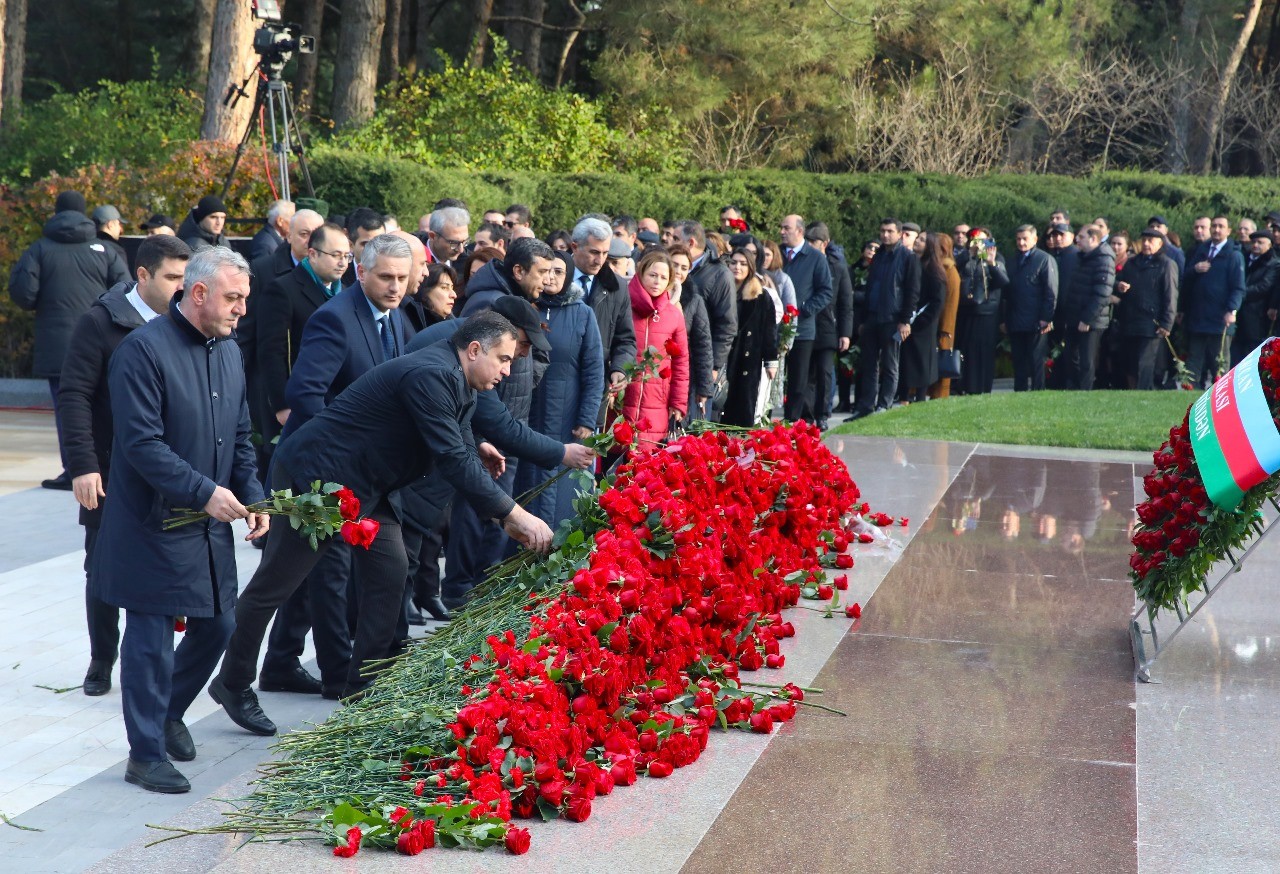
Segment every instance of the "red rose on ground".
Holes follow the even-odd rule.
[[[767,656],[765,662],[767,667],[774,669],[782,668],[785,663],[785,656],[778,654],[772,654]]]
[[[766,710],[761,712],[753,713],[750,718],[750,726],[752,731],[758,733],[771,733],[773,726],[773,718]]]
[[[504,845],[507,851],[515,855],[521,855],[529,851],[530,843],[530,835],[527,829],[513,826],[508,828],[504,838]]]
[[[817,587],[817,595],[820,600],[830,600],[834,594],[834,590],[832,586],[823,584]]]
[[[578,822],[584,822],[591,816],[591,802],[588,798],[582,797],[575,797],[570,799],[565,811],[565,817],[571,821]]]
[[[849,583],[847,575],[840,575],[834,579],[833,584],[836,590],[843,591],[847,590]]]
[[[853,567],[854,563],[852,556],[851,556],[846,553],[842,553],[836,556],[835,565],[837,569],[849,569]]]
[[[656,778],[664,778],[670,776],[674,769],[670,763],[661,760],[650,763],[647,770],[648,776]]]
[[[857,619],[862,615],[862,610],[859,603],[855,602],[845,608],[845,617]]]
[[[411,829],[398,836],[396,846],[397,852],[406,855],[416,855],[422,852],[424,848],[422,834],[416,829]]]
[[[361,506],[359,499],[349,488],[343,487],[333,494],[339,500],[339,508],[341,517],[347,521],[355,521],[359,518]]]

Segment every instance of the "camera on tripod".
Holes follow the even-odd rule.
[[[280,23],[281,16],[278,0],[254,0],[253,9],[255,18],[264,22],[254,33],[253,49],[261,58],[261,66],[267,71],[278,75],[295,51],[304,54],[314,53],[316,45],[315,37],[301,34],[301,25]]]

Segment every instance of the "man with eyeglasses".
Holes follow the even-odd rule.
[[[456,269],[469,239],[470,214],[463,208],[449,207],[435,210],[431,213],[428,223],[428,239],[427,262],[445,264]]]

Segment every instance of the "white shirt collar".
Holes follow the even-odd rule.
[[[146,323],[163,315],[154,311],[145,303],[138,292],[136,283],[133,288],[125,295],[126,299],[135,309]]]

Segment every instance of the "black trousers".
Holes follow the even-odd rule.
[[[786,364],[786,379],[783,417],[790,421],[799,421],[804,418],[805,400],[811,390],[811,373],[810,362],[812,357],[814,341],[796,339],[787,355]]]
[[[890,408],[896,400],[899,372],[899,356],[902,340],[897,323],[890,322],[867,325],[863,333],[859,358],[860,372],[859,377],[858,408],[865,413],[877,408]]]
[[[1047,336],[1037,332],[1010,332],[1010,337],[1014,378],[1014,391],[1041,390],[1045,389],[1045,363],[1047,344]]]
[[[63,447],[63,428],[61,406],[59,402],[60,382],[60,377],[48,377],[48,383],[50,388],[55,419],[55,428],[59,446],[60,459],[63,467],[62,473],[66,473],[65,451]]]
[[[321,541],[314,552],[305,538],[285,523],[272,532],[257,571],[240,595],[236,611],[236,629],[231,639],[219,674],[224,684],[233,691],[250,687],[256,675],[258,655],[271,618],[334,545],[334,537]],[[358,689],[368,684],[361,674],[366,662],[385,658],[391,649],[408,566],[399,522],[385,497],[367,515],[380,523],[380,532],[369,549],[351,549],[353,573],[360,578],[359,616],[346,683],[348,689]],[[272,475],[273,488],[287,488],[291,477],[276,463]]]
[[[445,576],[441,583],[442,595],[447,605],[451,607],[465,600],[470,590],[485,579],[489,567],[502,560],[510,538],[496,522],[480,519],[470,503],[459,496],[454,499],[449,520],[449,537],[446,549]],[[518,461],[509,457],[506,470],[496,483],[508,495],[512,495]]]
[[[1103,331],[1096,329],[1082,332],[1073,328],[1067,332],[1066,344],[1062,357],[1067,367],[1064,388],[1071,390],[1092,390],[1094,382],[1097,357]]]
[[[408,620],[408,610],[412,602],[440,594],[440,575],[439,560],[443,546],[443,539],[439,531],[424,532],[406,524],[402,532],[408,563],[401,614],[397,622],[395,637],[397,641],[407,640],[410,636]]]
[[[828,348],[814,350],[811,354],[809,385],[813,392],[806,395],[805,409],[807,419],[811,412],[814,422],[828,419],[831,413],[833,380],[836,350]]]
[[[1162,339],[1158,337],[1151,338],[1132,336],[1121,338],[1120,355],[1125,381],[1129,389],[1150,390],[1154,388],[1154,375],[1159,351],[1164,345]]]
[[[128,610],[121,652],[121,685],[123,711],[131,758],[140,762],[166,761],[164,730],[166,721],[181,720],[195,698],[213,674],[236,624],[231,613],[218,614],[211,618],[188,618],[183,640],[174,651],[174,617],[151,614]]]
[[[1190,333],[1186,365],[1193,377],[1195,388],[1207,387],[1226,369],[1219,369],[1217,362],[1222,348],[1223,334]],[[1232,338],[1228,338],[1227,342],[1230,343]]]
[[[305,580],[279,609],[272,624],[262,668],[264,674],[284,675],[299,667],[308,631],[312,631],[316,650],[316,659],[324,686],[341,689],[346,682],[352,653],[352,636],[348,620],[348,584],[351,578],[352,562],[351,547],[339,539],[332,543]]]
[[[85,545],[86,557],[84,565],[86,577],[86,614],[92,659],[114,664],[118,656],[120,640],[119,621],[120,609],[103,601],[93,595],[92,572],[98,529],[95,527],[85,526]]]

